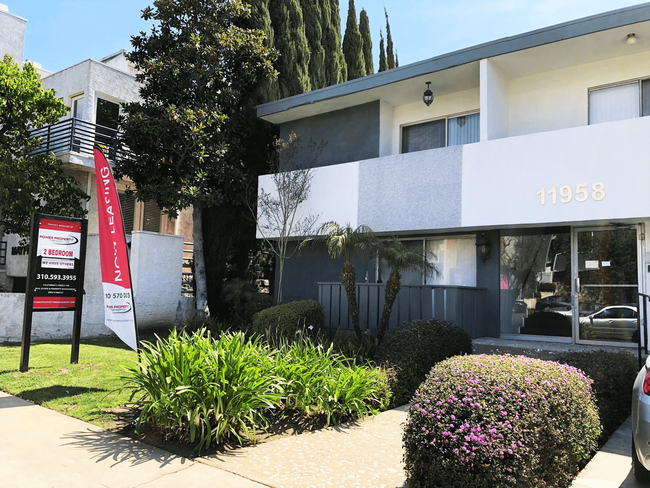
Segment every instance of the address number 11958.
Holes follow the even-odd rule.
[[[574,191],[571,186],[565,185],[558,188],[554,186],[547,191],[543,186],[536,194],[540,197],[540,204],[545,206],[547,195],[550,197],[550,202],[554,205],[558,203],[558,196],[560,202],[565,204],[574,200],[578,202],[584,202],[588,200],[590,196],[593,201],[602,201],[605,197],[605,184],[601,182],[596,182],[591,185],[591,193],[588,189],[588,183],[577,184]]]

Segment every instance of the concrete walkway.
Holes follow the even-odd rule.
[[[257,488],[265,486],[229,472],[214,468],[202,463],[177,456],[167,452],[104,430],[95,426],[0,392],[0,486],[7,488],[162,488],[190,487],[195,488]]]
[[[0,392],[0,485],[4,488],[142,488],[166,488],[190,486],[194,488],[247,488],[334,487],[401,488],[406,487],[402,461],[401,437],[402,425],[406,418],[406,407],[385,412],[360,422],[279,439],[226,453],[190,460],[113,433]],[[631,422],[629,418],[579,475],[571,488],[628,488],[650,486],[636,481],[631,472]]]

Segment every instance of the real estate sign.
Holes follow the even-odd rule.
[[[80,279],[81,265],[82,220],[64,220],[41,215],[38,219],[38,229],[36,259],[32,285],[32,304],[34,311],[76,310],[79,289],[83,284]]]
[[[71,364],[78,362],[83,296],[87,226],[87,220],[40,214],[32,214],[28,268],[23,321],[23,331],[20,370],[24,372],[28,370],[32,322],[33,312],[73,311]]]

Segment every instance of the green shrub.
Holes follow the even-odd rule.
[[[637,359],[629,353],[597,350],[587,352],[572,352],[559,355],[557,360],[575,367],[583,371],[593,381],[592,388],[598,408],[602,431],[598,444],[602,446],[631,414],[630,394],[638,371]]]
[[[207,330],[214,338],[218,337],[220,334],[228,329],[224,324],[214,317],[196,317],[187,319],[181,331],[191,335],[203,329]]]
[[[385,376],[379,369],[357,366],[353,360],[335,353],[331,344],[328,348],[315,344],[308,338],[301,338],[292,342],[286,341],[281,345],[275,357],[275,374],[284,379],[283,394],[286,408],[297,410],[302,415],[317,414],[326,416],[326,424],[338,423],[345,418],[356,418],[363,417],[377,410],[386,408],[390,393],[387,387]]]
[[[229,323],[234,326],[239,328],[248,326],[252,323],[254,315],[259,312],[273,306],[274,301],[272,296],[267,293],[261,293],[255,283],[237,278],[230,281],[224,285],[220,298],[225,305],[227,310]]]
[[[377,355],[377,361],[385,365],[388,371],[389,383],[393,392],[393,406],[401,405],[410,401],[417,387],[422,383],[433,366],[443,360],[453,356],[472,353],[472,341],[468,334],[457,326],[450,322],[434,319],[424,319],[403,323],[388,333],[379,347]]]
[[[567,487],[578,470],[580,463],[586,460],[596,447],[596,440],[599,434],[599,420],[590,385],[591,381],[579,370],[568,365],[523,357],[480,355],[451,358],[435,366],[416,394],[415,404],[411,406],[403,437],[405,452],[404,460],[410,487],[456,486],[479,487],[536,487],[540,486]]]
[[[268,425],[263,411],[276,405],[281,397],[281,380],[268,369],[269,362],[263,359],[269,355],[268,349],[255,340],[247,340],[243,333],[224,333],[215,341],[204,329],[190,335],[173,331],[167,339],[159,339],[156,344],[146,343],[140,355],[140,363],[125,367],[125,388],[132,389],[132,396],[142,407],[137,428],[145,421],[162,430],[166,436],[173,436],[181,440],[198,443],[197,449],[209,446],[212,441],[218,443],[227,438],[234,437],[241,441],[241,435],[254,440],[257,430]]]
[[[325,327],[325,315],[322,305],[314,300],[304,300],[279,305],[263,310],[255,314],[253,318],[253,331],[268,337],[276,335],[287,338],[293,338],[299,330],[307,329],[315,333]]]

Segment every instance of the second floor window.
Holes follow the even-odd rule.
[[[594,89],[589,92],[589,124],[594,124],[606,122],[610,122],[650,115],[650,80],[639,80],[632,82],[623,84],[599,89]]]
[[[402,127],[402,153],[405,153],[471,143],[478,142],[480,138],[480,117],[479,113],[446,118],[409,126]]]

